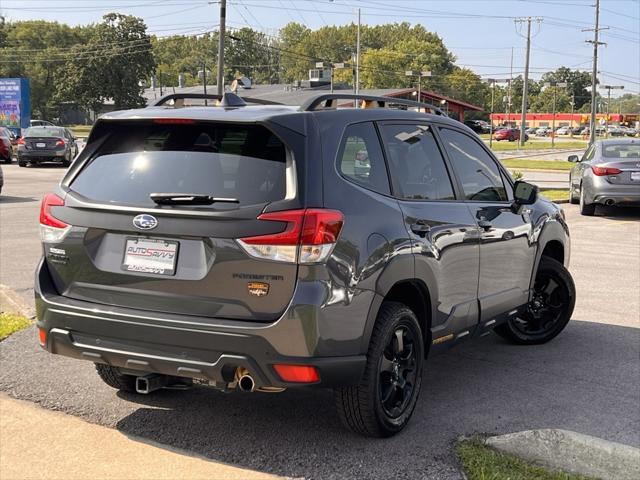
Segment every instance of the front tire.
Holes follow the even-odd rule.
[[[136,377],[132,375],[121,374],[118,369],[112,366],[103,364],[95,364],[96,370],[102,381],[111,387],[118,390],[132,393],[136,393]]]
[[[543,257],[539,265],[534,285],[534,294],[527,311],[523,314],[510,319],[505,323],[495,328],[495,333],[516,344],[529,345],[544,344],[556,337],[567,325],[572,315],[575,304],[575,287],[572,277],[563,264],[551,258]]]
[[[423,335],[415,313],[402,304],[394,302],[385,302],[382,306],[375,324],[367,356],[367,362],[363,377],[358,385],[335,389],[335,397],[338,413],[344,425],[359,434],[374,437],[389,437],[401,431],[410,420],[420,392],[422,369],[424,361],[424,348]]]

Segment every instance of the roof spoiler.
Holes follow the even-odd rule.
[[[246,97],[242,98],[236,94],[230,92],[226,92],[222,95],[198,93],[176,93],[167,95],[161,98],[151,105],[155,107],[162,106],[169,106],[175,108],[181,108],[185,107],[184,100],[189,99],[204,99],[206,106],[211,99],[211,105],[226,108],[231,108],[244,107],[248,103],[260,105],[282,105],[281,103],[260,99]]]
[[[368,95],[348,93],[335,93],[331,94],[322,94],[312,98],[303,103],[300,108],[301,111],[311,111],[337,109],[338,105],[338,100],[345,100],[362,101],[363,108],[393,108],[394,105],[401,106],[421,108],[426,110],[430,113],[437,115],[447,116],[441,109],[431,104],[419,102],[412,100],[392,97]]]

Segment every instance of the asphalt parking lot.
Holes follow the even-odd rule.
[[[457,437],[475,432],[500,433],[551,427],[566,429],[640,447],[640,278],[640,210],[606,208],[592,218],[580,216],[575,205],[564,205],[572,236],[571,271],[575,279],[578,297],[572,322],[560,336],[547,345],[532,347],[510,346],[496,336],[488,336],[429,359],[423,381],[423,390],[412,422],[402,434],[387,440],[364,439],[343,429],[334,413],[331,393],[323,390],[292,390],[279,394],[225,394],[199,387],[185,392],[164,391],[148,396],[120,394],[101,383],[90,364],[47,354],[37,346],[33,327],[0,342],[0,391],[131,434],[191,451],[222,462],[286,476],[312,478],[461,478],[452,448]],[[5,185],[0,203],[0,283],[11,286],[31,302],[32,276],[40,251],[37,222],[39,198],[62,178],[62,168],[21,169],[4,165]]]

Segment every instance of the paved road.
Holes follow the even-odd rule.
[[[460,478],[453,450],[456,437],[476,432],[501,433],[544,427],[562,428],[640,447],[640,363],[640,211],[605,209],[594,218],[580,217],[575,206],[565,205],[573,243],[571,269],[576,281],[578,296],[574,317],[564,333],[549,344],[536,347],[510,346],[494,335],[463,345],[429,360],[420,397],[412,423],[401,435],[387,440],[364,439],[343,430],[333,412],[331,392],[321,390],[290,390],[281,394],[224,394],[199,387],[186,392],[162,391],[148,397],[117,393],[101,383],[90,364],[48,354],[37,348],[33,327],[0,343],[0,389],[12,396],[36,402],[48,408],[67,412],[88,420],[168,445],[189,450],[229,464],[282,475],[311,478]],[[36,224],[37,203],[21,199],[39,197],[62,172],[58,170],[21,170],[9,166],[5,171],[10,202],[0,200],[2,281],[17,286],[29,297],[31,273],[39,252]]]
[[[524,180],[534,184],[544,189],[569,189],[569,171],[522,171]]]

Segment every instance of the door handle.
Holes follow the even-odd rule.
[[[485,231],[489,231],[493,226],[491,222],[486,220],[480,220],[477,222],[479,227]]]
[[[420,220],[410,225],[410,228],[412,232],[419,236],[424,237],[431,229],[430,225],[423,221]]]

